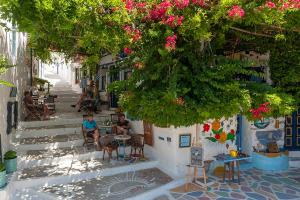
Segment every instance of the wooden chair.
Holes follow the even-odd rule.
[[[49,95],[44,101],[45,105],[47,106],[49,110],[55,112],[56,111],[55,102],[55,97],[51,95]]]
[[[42,118],[41,113],[37,110],[33,109],[29,109],[24,102],[25,111],[26,115],[25,117],[25,121],[41,120],[42,120]]]
[[[83,124],[83,122],[81,125],[82,133],[84,140],[83,146],[90,144],[93,144],[94,142],[94,138],[92,136],[88,135],[86,131],[84,131]],[[83,121],[87,119],[86,118],[89,116],[87,115],[83,115]]]
[[[112,157],[112,152],[115,151],[116,151],[117,158],[118,160],[118,145],[113,143],[113,136],[109,135],[105,135],[100,138],[100,144],[103,150],[103,159],[104,161],[105,153],[106,152],[107,152],[109,157],[109,162]]]
[[[142,134],[132,134],[131,137],[131,142],[130,140],[131,146],[130,158],[131,156],[132,158],[133,152],[134,150],[134,155],[136,155],[138,149],[139,154],[139,158],[140,157],[144,158],[144,143],[145,145],[144,139],[144,135]]]

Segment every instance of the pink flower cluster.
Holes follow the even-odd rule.
[[[264,116],[261,114],[266,113],[268,113],[270,110],[270,108],[268,107],[270,103],[268,102],[263,103],[265,104],[261,104],[259,108],[255,109],[254,108],[250,109],[250,113],[251,112],[254,119],[260,119]]]
[[[124,53],[128,55],[130,55],[132,53],[132,49],[128,48],[130,47],[125,47],[124,49]]]
[[[281,7],[280,10],[293,9],[300,9],[300,0],[288,0],[288,2],[284,2]]]
[[[173,36],[168,36],[166,39],[166,41],[165,48],[170,51],[175,49],[176,48],[176,44],[177,36],[175,33]]]
[[[190,1],[188,0],[174,0],[174,2],[177,8],[179,9],[183,9],[189,6]]]
[[[123,27],[123,28],[129,36],[131,36],[133,42],[135,42],[141,39],[142,35],[140,30],[136,28],[137,29],[133,29],[131,26],[127,25]]]
[[[228,12],[228,16],[233,18],[238,17],[236,18],[241,18],[245,15],[245,11],[239,6],[238,5],[234,5]]]
[[[125,8],[129,11],[133,10],[134,8],[134,1],[132,0],[123,0],[123,1],[125,4]]]
[[[276,8],[276,6],[274,2],[270,1],[266,2],[266,7],[271,8],[269,9]]]
[[[155,6],[154,7],[151,11],[150,9],[149,16],[151,20],[157,20],[161,19],[166,16],[165,15],[167,11],[172,5],[169,1],[166,0],[164,1],[159,4]]]
[[[195,5],[204,6],[205,4],[205,0],[192,0],[192,3]]]
[[[177,16],[171,15],[169,16],[165,19],[162,20],[162,23],[171,27],[171,28],[175,28],[174,27],[182,25],[182,21],[184,20],[184,16],[179,16],[181,17]]]

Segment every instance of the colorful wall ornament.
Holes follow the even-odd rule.
[[[234,129],[230,129],[230,131],[226,131],[226,127],[223,127],[223,123],[222,123],[217,119],[210,124],[206,122],[203,126],[203,132],[207,135],[206,138],[212,142],[217,142],[221,144],[225,144],[225,142],[229,140],[233,142],[235,139],[235,131]]]

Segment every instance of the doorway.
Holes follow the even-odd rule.
[[[285,119],[285,149],[293,151],[300,151],[300,108],[298,108],[298,110],[294,112],[293,112],[291,116],[286,116]]]

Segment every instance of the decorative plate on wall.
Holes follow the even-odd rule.
[[[269,126],[270,122],[270,119],[269,118],[265,118],[262,120],[257,120],[254,122],[254,126],[260,129],[263,129]]]

